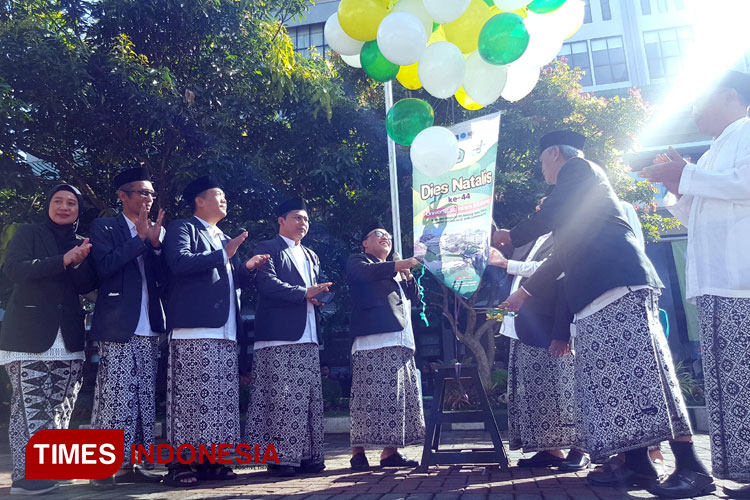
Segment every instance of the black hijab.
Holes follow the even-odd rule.
[[[46,218],[45,224],[52,232],[56,241],[58,248],[61,252],[66,252],[78,244],[76,237],[76,231],[78,227],[80,215],[83,208],[83,199],[80,191],[73,186],[66,184],[59,184],[50,191],[47,196],[46,210],[45,214]],[[53,196],[59,191],[66,191],[70,192],[76,196],[78,203],[78,216],[74,222],[70,224],[62,225],[56,223],[49,217],[49,210]]]

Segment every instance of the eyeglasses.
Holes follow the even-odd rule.
[[[122,190],[123,192],[130,193],[136,193],[145,198],[145,197],[149,197],[153,199],[157,199],[157,193],[153,191],[147,190],[143,189],[145,190]]]
[[[377,238],[387,238],[388,240],[392,240],[392,236],[387,232],[382,230],[374,230],[369,233],[368,236],[375,234]]]

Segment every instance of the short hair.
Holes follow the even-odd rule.
[[[582,151],[572,146],[568,145],[554,145],[549,147],[544,151],[546,151],[552,148],[557,147],[562,157],[566,160],[568,160],[575,157],[584,158],[584,155]]]

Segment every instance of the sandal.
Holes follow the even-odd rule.
[[[169,468],[169,469],[166,475],[163,479],[164,484],[174,487],[193,487],[199,485],[200,482],[191,468],[186,465],[179,465],[181,466]]]

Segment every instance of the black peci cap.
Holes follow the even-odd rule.
[[[141,181],[151,181],[150,173],[146,167],[139,167],[135,168],[132,168],[119,173],[114,178],[112,182],[112,187],[114,190],[118,190],[124,185],[132,182]]]
[[[574,131],[564,130],[559,131],[555,131],[545,134],[540,141],[540,153],[552,146],[567,145],[579,150],[582,150],[586,141],[586,137]]]
[[[222,187],[216,178],[211,175],[208,175],[197,178],[188,184],[183,191],[183,201],[189,205],[193,203],[194,199],[203,192],[209,189]]]
[[[276,213],[277,217],[283,217],[289,212],[295,210],[307,210],[306,202],[301,198],[292,198],[284,201],[277,206]]]

